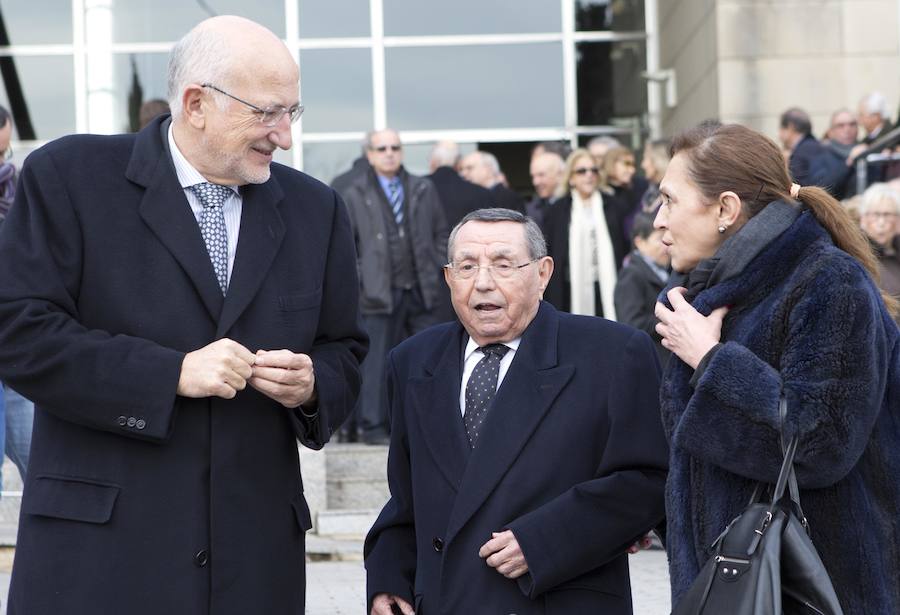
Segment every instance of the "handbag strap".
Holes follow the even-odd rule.
[[[790,497],[792,502],[795,507],[795,513],[800,520],[804,528],[808,531],[808,522],[801,505],[800,500],[799,489],[795,470],[792,463],[788,478],[788,482]],[[781,423],[781,445],[782,453],[786,455],[786,450],[788,445],[785,440],[785,426],[787,411],[787,402],[786,397],[782,394],[779,404],[779,408]],[[793,439],[798,441],[798,437],[796,434]]]

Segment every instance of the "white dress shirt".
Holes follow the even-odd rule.
[[[464,417],[465,411],[465,393],[467,384],[474,368],[480,360],[484,358],[484,353],[479,350],[479,346],[470,336],[464,351],[464,358],[462,380],[460,390],[459,401],[461,413]],[[513,360],[514,356],[521,341],[521,336],[507,342],[502,343],[510,349],[502,358],[499,369],[497,387],[494,391],[498,390]]]
[[[172,124],[168,130],[168,144],[177,177],[193,213],[199,224],[200,216],[203,210],[203,205],[189,187],[207,181],[188,161],[179,150],[174,140]],[[229,186],[232,190],[232,195],[228,198],[223,206],[227,238],[227,275],[230,282],[239,234],[242,209],[242,198],[237,187]]]

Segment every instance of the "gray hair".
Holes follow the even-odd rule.
[[[167,74],[167,97],[173,120],[179,118],[182,113],[182,98],[185,88],[192,83],[200,84],[211,83],[223,88],[227,86],[227,76],[233,60],[228,38],[214,28],[198,27],[193,29],[174,45],[169,58]],[[217,104],[223,109],[227,101],[224,96],[212,89]]]
[[[874,183],[867,188],[863,194],[858,207],[860,215],[865,215],[871,207],[875,206],[883,201],[887,201],[893,204],[895,212],[900,216],[900,193],[892,187],[886,183]]]
[[[482,163],[490,170],[495,177],[500,174],[501,170],[497,158],[493,154],[484,151],[478,150]]]
[[[432,148],[430,154],[429,161],[434,168],[445,166],[455,167],[460,159],[459,147],[454,141],[438,141]]]
[[[374,135],[385,132],[391,132],[397,136],[399,141],[399,133],[395,130],[391,128],[386,128],[368,131],[365,136],[363,142],[363,146],[364,150],[368,150],[372,148]]]
[[[589,148],[594,145],[603,145],[610,149],[622,146],[621,142],[617,139],[611,136],[607,135],[601,135],[593,138],[589,140],[586,147]]]
[[[447,261],[452,263],[453,247],[457,234],[462,226],[468,222],[473,221],[495,222],[510,221],[524,225],[526,244],[530,258],[534,260],[547,256],[547,244],[541,229],[533,219],[519,212],[503,208],[487,208],[470,212],[453,228],[449,236],[448,245]]]
[[[859,102],[867,114],[879,114],[884,118],[888,117],[889,113],[887,109],[887,102],[885,97],[880,91],[874,91],[867,95]]]

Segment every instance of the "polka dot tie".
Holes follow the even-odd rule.
[[[474,448],[491,402],[494,397],[497,387],[500,364],[503,357],[510,349],[506,346],[501,344],[491,344],[478,348],[485,356],[477,363],[472,372],[466,386],[464,423],[470,447]]]
[[[233,192],[231,187],[209,183],[200,183],[190,187],[203,207],[199,220],[200,229],[223,295],[226,293],[228,285],[228,242],[223,207],[228,198]]]

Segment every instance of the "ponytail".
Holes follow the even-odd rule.
[[[812,186],[799,188],[796,198],[809,208],[818,221],[829,233],[835,245],[840,249],[849,254],[862,264],[876,282],[880,284],[880,275],[878,261],[870,243],[864,233],[845,208],[822,188]],[[881,296],[890,314],[895,318],[900,314],[900,302],[882,289]]]

